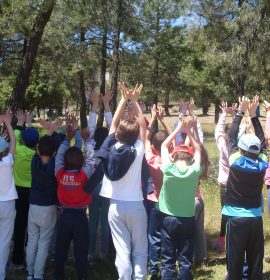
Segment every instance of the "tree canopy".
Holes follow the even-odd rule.
[[[87,92],[95,89],[104,94],[106,89],[114,92],[114,109],[117,97],[117,83],[120,79],[130,85],[141,81],[145,87],[143,99],[148,103],[164,103],[167,112],[170,103],[180,98],[194,97],[200,106],[208,106],[212,103],[218,104],[222,98],[230,101],[241,95],[252,95],[256,93],[265,96],[270,92],[270,58],[269,54],[270,28],[270,3],[266,0],[211,1],[207,0],[184,0],[180,1],[150,0],[133,1],[113,0],[109,1],[85,0],[39,0],[35,1],[17,0],[3,0],[0,4],[0,110],[9,105],[15,110],[20,107],[33,110],[56,109],[61,113],[72,104],[81,109],[81,118],[86,119]]]

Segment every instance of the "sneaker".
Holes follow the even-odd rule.
[[[27,278],[27,280],[34,280],[34,276],[32,275],[28,275]]]
[[[11,261],[9,261],[7,265],[7,269],[14,270],[21,270],[25,269],[25,265],[23,264],[15,264]]]
[[[211,244],[211,249],[216,251],[220,253],[224,253],[225,251],[225,243],[218,241],[216,241]]]

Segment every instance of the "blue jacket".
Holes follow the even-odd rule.
[[[48,164],[46,165],[43,164],[39,156],[37,154],[33,157],[31,166],[32,172],[32,182],[29,199],[30,204],[33,204],[41,206],[46,206],[55,205],[58,203],[57,194],[57,182],[55,176],[55,158],[52,158]]]

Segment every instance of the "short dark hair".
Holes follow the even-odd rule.
[[[41,156],[47,156],[52,157],[55,153],[57,150],[57,144],[55,139],[51,136],[45,135],[47,136],[44,136],[40,139],[37,147],[38,151]]]
[[[117,140],[122,143],[128,144],[129,145],[133,145],[139,137],[140,129],[138,122],[136,121],[135,121],[124,120],[119,123],[116,133],[117,135]]]
[[[82,167],[84,163],[84,157],[82,152],[79,148],[75,147],[71,147],[65,152],[64,161],[64,166],[66,170],[80,170]]]
[[[152,137],[151,142],[153,146],[157,151],[161,152],[161,146],[163,142],[164,142],[168,135],[167,134],[165,131],[160,131],[155,133],[154,133]]]
[[[100,127],[96,129],[94,135],[94,139],[96,143],[95,146],[95,150],[99,150],[104,141],[108,135],[109,131],[108,128],[104,127]]]
[[[257,160],[259,157],[259,155],[257,154],[248,152],[244,150],[240,149],[242,153],[242,155],[249,158],[253,160]]]

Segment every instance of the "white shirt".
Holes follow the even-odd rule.
[[[127,173],[119,180],[115,181],[111,181],[104,175],[102,186],[100,193],[100,196],[106,197],[112,199],[123,201],[142,201],[143,197],[141,179],[142,162],[144,154],[144,147],[143,143],[139,140],[137,140],[134,145],[137,153],[134,161],[131,165]],[[121,145],[120,143],[116,143],[115,148],[119,148]]]
[[[13,155],[9,153],[7,156],[3,157],[0,161],[0,201],[6,201],[13,200],[18,198],[17,192],[15,186],[13,174],[13,166],[14,162]]]

